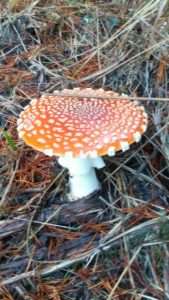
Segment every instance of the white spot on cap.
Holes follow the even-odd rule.
[[[146,120],[147,118],[148,117],[146,112],[144,110],[143,115],[143,116]]]
[[[139,132],[135,132],[133,135],[134,140],[137,142],[139,142],[141,138],[141,134]]]
[[[51,124],[54,124],[55,122],[55,120],[54,119],[50,119],[47,121]]]
[[[97,149],[101,149],[103,146],[104,145],[98,144],[95,146]]]
[[[57,142],[61,142],[61,138],[59,137],[55,137],[55,139]]]
[[[37,99],[32,99],[30,103],[32,105],[36,105],[38,101]]]
[[[104,137],[103,141],[105,142],[103,143],[109,143],[110,141],[111,140],[107,137]]]
[[[20,117],[22,117],[25,113],[23,110],[20,114]]]
[[[75,135],[81,137],[82,135],[82,133],[80,132],[76,132]]]
[[[57,127],[56,129],[55,127],[55,131],[60,132],[64,132],[64,129],[62,128]]]
[[[48,134],[46,134],[46,136],[48,139],[52,139],[52,135]]]
[[[22,119],[18,119],[17,122],[18,127],[20,124],[22,124],[23,120]]]
[[[74,143],[77,143],[78,142],[78,138],[74,137],[72,139],[71,137],[71,141]]]
[[[86,143],[88,143],[92,140],[90,138],[86,137],[84,139],[83,137],[83,141]]]
[[[44,129],[40,129],[39,132],[40,134],[44,135],[45,134],[45,130]]]
[[[50,128],[51,127],[47,124],[44,124],[45,129],[46,128]]]
[[[37,133],[37,130],[33,130],[32,133],[34,135],[38,134]]]
[[[110,156],[114,156],[115,154],[115,147],[111,146],[113,147],[109,147],[108,152],[109,157]]]
[[[53,154],[53,150],[51,149],[46,149],[42,151],[45,152],[43,153],[49,156],[52,156]]]
[[[56,90],[52,93],[55,95],[57,95],[61,92],[57,90]]]
[[[40,143],[45,144],[46,142],[47,141],[43,138],[39,138],[36,140]]]
[[[63,117],[59,118],[59,121],[63,123],[65,123],[67,120],[67,118],[61,118]]]
[[[26,131],[22,131],[22,130],[18,132],[19,137],[22,138],[24,136],[25,132]]]
[[[67,132],[65,135],[69,137],[70,137],[74,134],[71,132]]]
[[[25,124],[26,126],[26,130],[30,131],[35,128],[34,127],[33,125]]]
[[[120,136],[121,139],[126,139],[127,137],[127,135],[125,133],[121,133]]]
[[[53,146],[57,148],[59,147],[59,144],[55,143],[53,143]]]
[[[128,95],[124,93],[122,93],[121,96],[126,97],[128,97]]]
[[[42,122],[39,120],[35,120],[35,122],[34,122],[37,126],[41,126]]]
[[[24,110],[29,110],[30,108],[30,106],[28,105],[24,107]]]
[[[139,104],[138,100],[134,100],[133,102],[137,107]]]
[[[24,127],[23,123],[22,122],[18,127],[18,129],[19,131],[25,128]]]
[[[112,141],[113,142],[117,140],[117,136],[113,135],[111,139]]]
[[[83,144],[77,143],[76,142],[74,146],[78,148],[83,148]]]
[[[143,131],[144,133],[146,131],[147,127],[147,125],[145,124],[141,126],[141,128]]]
[[[124,141],[122,141],[120,142],[121,148],[123,152],[129,149],[129,145],[128,142]]]

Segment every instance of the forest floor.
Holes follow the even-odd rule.
[[[169,111],[169,0],[94,1],[58,0],[0,0],[0,7],[0,300],[142,300],[169,300]],[[83,87],[101,88],[127,94],[136,98],[144,105],[149,117],[149,126],[140,143],[135,144],[125,153],[120,152],[114,157],[104,157],[107,166],[97,172],[103,188],[101,192],[88,199],[84,199],[71,203],[67,199],[68,174],[58,164],[54,157],[49,157],[27,146],[17,137],[16,122],[19,114],[32,98],[38,97],[45,92],[51,93],[56,89]]]

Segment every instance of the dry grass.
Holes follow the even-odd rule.
[[[0,127],[0,252],[0,299],[7,300],[49,299],[54,300],[113,300],[158,300],[169,299],[169,184],[169,50],[169,4],[167,0],[96,1],[56,0],[23,0],[10,0],[0,2]],[[16,130],[16,119],[23,107],[33,98],[45,92],[52,92],[56,89],[76,87],[101,87],[128,94],[134,98],[139,98],[144,104],[149,115],[149,127],[140,144],[135,145],[125,153],[119,153],[115,158],[105,157],[106,168],[98,172],[103,188],[101,194],[95,195],[88,201],[83,200],[70,206],[66,199],[67,187],[67,173],[60,168],[55,160],[26,147],[18,138]]]

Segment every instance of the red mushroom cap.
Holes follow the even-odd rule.
[[[138,105],[138,103],[132,101],[126,96],[121,97],[116,93],[102,90],[103,89],[94,90],[89,88],[83,89],[76,88],[72,90],[57,91],[53,95],[45,95],[37,99],[31,101],[30,105],[26,106],[23,112],[21,112],[18,122],[18,128],[19,136],[29,145],[35,149],[43,152],[49,155],[63,156],[68,154],[74,157],[83,156],[102,156],[107,154],[114,155],[116,151],[120,150],[124,151],[128,149],[129,145],[140,140],[141,136],[145,131],[147,127],[148,119],[143,106]],[[118,95],[121,99],[117,99]]]

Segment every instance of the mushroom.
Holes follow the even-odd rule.
[[[57,156],[59,164],[68,169],[70,176],[70,189],[71,199],[74,200],[87,196],[100,189],[100,184],[96,176],[95,168],[99,169],[105,166],[102,156],[107,155],[114,156],[116,152],[120,150],[125,151],[129,149],[130,144],[140,141],[142,135],[147,128],[148,118],[143,106],[140,106],[136,101],[132,101],[126,96],[122,96],[112,91],[105,91],[102,89],[95,89],[87,88],[83,89],[75,88],[71,90],[67,89],[60,91],[55,91],[54,94],[47,95],[43,95],[39,98],[31,101],[20,114],[17,124],[19,137],[23,139],[27,145],[50,156]]]

